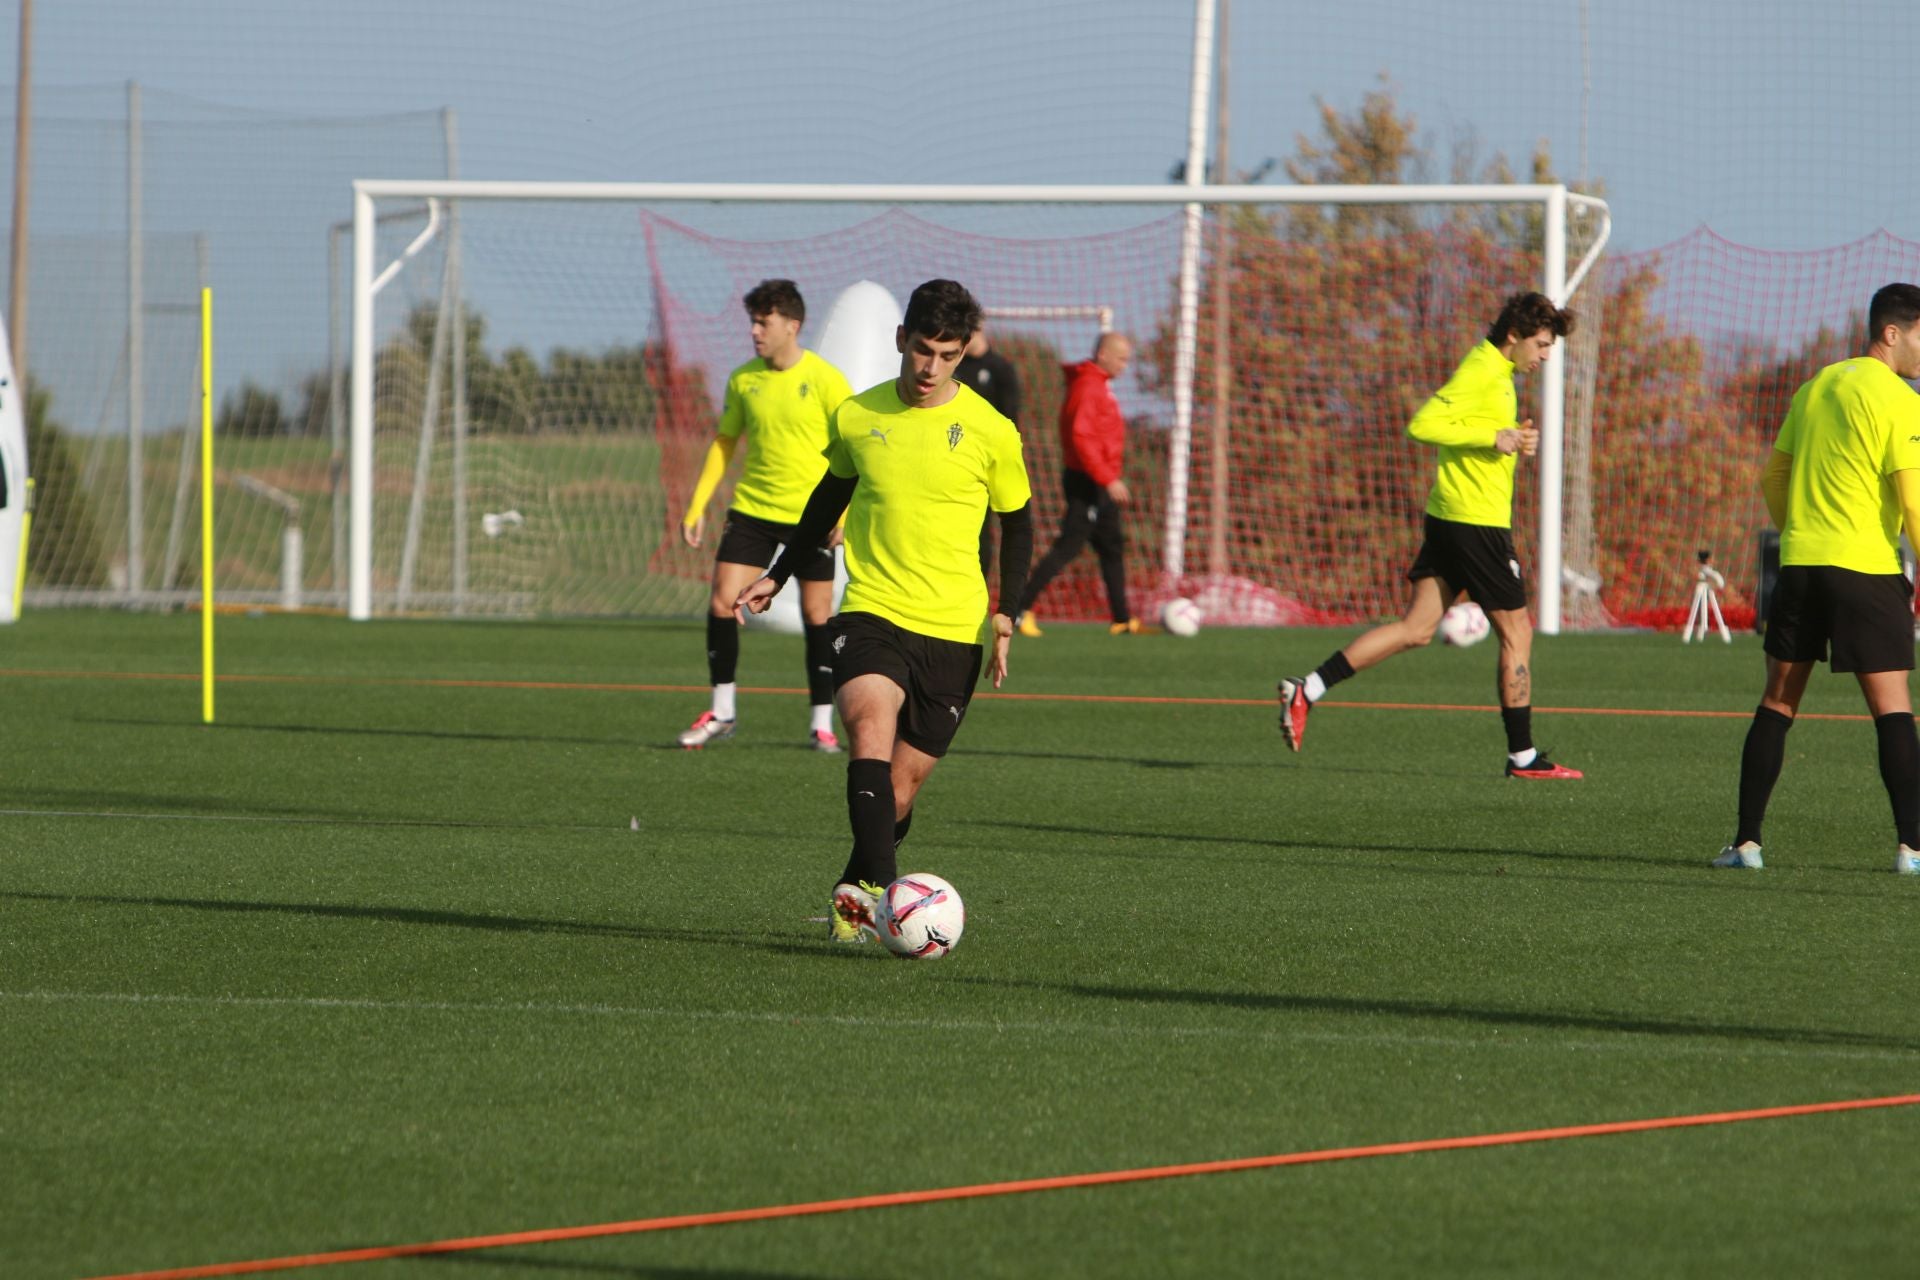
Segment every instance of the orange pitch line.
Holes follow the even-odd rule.
[[[1494,1147],[1920,1104],[1920,1094],[1913,1094],[1405,1142],[974,1185],[521,1232],[121,1274],[99,1280],[193,1280],[337,1264],[454,1253],[527,1244],[546,1243],[970,1199],[1387,1156]]]

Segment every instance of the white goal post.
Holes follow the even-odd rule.
[[[1282,187],[1239,185],[980,185],[593,183],[518,181],[365,179],[354,182],[350,410],[349,617],[362,621],[373,615],[374,317],[377,201],[605,201],[637,203],[753,203],[907,205],[1036,205],[1185,206],[1191,221],[1205,205],[1532,205],[1543,211],[1542,292],[1561,305],[1569,301],[1605,247],[1612,226],[1607,203],[1556,184],[1325,185]],[[1163,569],[1176,577],[1184,571],[1195,356],[1198,334],[1198,237],[1190,235],[1181,255]],[[1561,630],[1565,374],[1564,344],[1555,344],[1544,369],[1539,475],[1538,628],[1549,635]],[[1568,271],[1569,208],[1598,217],[1584,256]]]

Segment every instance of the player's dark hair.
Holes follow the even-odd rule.
[[[744,295],[743,302],[748,315],[752,317],[779,314],[799,323],[804,323],[806,314],[803,297],[793,281],[786,279],[764,279]]]
[[[913,291],[905,310],[903,325],[906,332],[939,341],[968,340],[983,322],[982,308],[966,288],[953,280],[935,279],[924,282]]]
[[[1494,346],[1503,346],[1510,336],[1525,339],[1545,329],[1549,330],[1558,338],[1564,338],[1574,330],[1575,318],[1572,312],[1556,305],[1542,293],[1526,292],[1509,296],[1488,331],[1487,338]]]
[[[1896,282],[1884,286],[1874,294],[1870,304],[1868,322],[1868,338],[1870,344],[1878,342],[1887,325],[1893,325],[1905,331],[1920,319],[1920,285]]]

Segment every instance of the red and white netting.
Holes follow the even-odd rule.
[[[1057,417],[1064,366],[1090,354],[1101,308],[1139,344],[1136,362],[1114,387],[1128,420],[1129,574],[1139,613],[1176,594],[1199,598],[1213,623],[1350,625],[1400,611],[1434,458],[1404,435],[1406,421],[1481,336],[1504,296],[1540,279],[1538,215],[1522,211],[1251,207],[1210,218],[1204,233],[1183,577],[1165,574],[1180,212],[1066,207],[721,208],[696,228],[685,210],[596,210],[592,228],[542,230],[558,208],[466,204],[461,261],[471,311],[487,326],[467,376],[505,380],[518,363],[541,404],[499,394],[468,397],[476,461],[470,511],[520,511],[526,519],[498,540],[474,543],[471,608],[506,599],[515,611],[648,614],[697,609],[711,554],[683,547],[674,531],[716,419],[724,375],[751,353],[739,297],[763,277],[792,277],[808,297],[814,336],[838,293],[859,280],[877,281],[903,302],[916,283],[940,275],[963,281],[989,309],[1078,308],[1070,318],[995,320],[990,333],[1024,381],[1022,420],[1042,548],[1061,516]],[[1660,250],[1606,255],[1571,302],[1580,322],[1567,350],[1564,619],[1569,628],[1681,624],[1701,549],[1726,573],[1729,622],[1750,621],[1763,510],[1757,480],[1793,389],[1821,365],[1857,348],[1867,298],[1887,280],[1920,278],[1920,245],[1881,233],[1829,251],[1777,252],[1742,248],[1703,230]],[[382,299],[380,528],[395,528],[416,458],[402,443],[420,432],[421,362],[393,359],[395,344],[425,348],[435,288],[430,272],[415,289],[411,327]],[[1097,620],[1106,610],[1091,553],[1052,586],[1042,607],[1048,618]],[[1536,564],[1538,477],[1529,463],[1518,481],[1513,530],[1525,564]],[[610,364],[642,365],[643,394],[609,396]],[[423,584],[439,564],[430,534],[416,559]],[[397,552],[381,537],[375,575],[391,579]],[[1539,417],[1539,388],[1522,384],[1522,411]],[[556,261],[577,262],[578,280],[556,280]],[[598,349],[578,333],[614,332]]]

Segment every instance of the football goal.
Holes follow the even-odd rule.
[[[1025,387],[1023,425],[1042,525],[1058,512],[1056,415],[1062,365],[1084,357],[1095,333],[1118,329],[1136,339],[1136,363],[1115,387],[1129,422],[1130,570],[1146,607],[1175,594],[1196,598],[1216,622],[1271,625],[1360,620],[1398,611],[1432,459],[1404,440],[1405,421],[1481,335],[1507,293],[1535,287],[1582,314],[1575,342],[1559,345],[1522,403],[1543,429],[1539,459],[1519,486],[1515,534],[1536,572],[1539,628],[1562,628],[1564,584],[1590,581],[1592,500],[1584,497],[1601,306],[1579,295],[1609,235],[1606,203],[1555,184],[1343,186],[893,186],[360,180],[354,186],[349,418],[348,613],[673,614],[699,609],[711,552],[682,546],[676,530],[730,370],[751,355],[738,298],[762,277],[795,279],[818,319],[854,281],[876,280],[902,301],[919,281],[944,275],[968,285],[987,310],[996,347],[1014,361]],[[1055,593],[1068,604],[1096,588],[1067,576]],[[383,212],[425,206],[441,215],[382,221]]]

